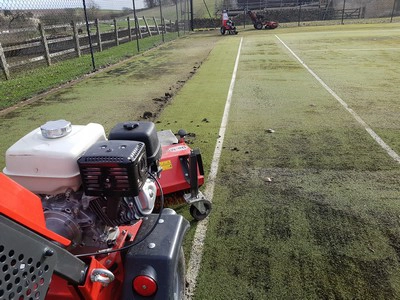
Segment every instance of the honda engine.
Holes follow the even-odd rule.
[[[104,128],[100,124],[74,125],[64,120],[49,122],[27,134],[6,151],[6,166],[3,171],[8,176],[37,195],[41,197],[47,228],[71,240],[70,251],[74,253],[84,253],[112,247],[118,235],[118,225],[130,225],[152,212],[157,192],[157,178],[159,171],[159,160],[161,156],[161,147],[157,137],[154,124],[150,122],[128,122],[116,124],[106,139]]]

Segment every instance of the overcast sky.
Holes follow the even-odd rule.
[[[0,10],[9,9],[40,9],[53,8],[51,9],[68,8],[83,7],[83,0],[0,0]],[[102,9],[111,9],[120,10],[125,7],[132,8],[133,6],[133,0],[86,0],[86,6],[89,7],[94,4],[98,5]],[[135,5],[137,9],[144,7],[144,0],[135,0]]]

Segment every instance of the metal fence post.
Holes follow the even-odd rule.
[[[190,0],[190,30],[193,31],[194,31],[194,19],[193,4],[193,0]]]
[[[48,66],[52,65],[51,64],[51,60],[48,45],[43,26],[40,22],[38,25],[38,26],[41,36],[41,41],[44,48],[44,55]]]
[[[343,5],[342,14],[341,23],[343,26],[344,22],[344,16],[345,10],[346,0],[343,0]]]
[[[162,33],[162,41],[164,44],[165,40],[164,36],[164,32],[163,25],[165,28],[165,25],[162,12],[162,0],[159,0],[160,10],[160,20],[162,28],[161,35]]]
[[[396,7],[397,0],[394,0],[393,7],[392,6],[392,11],[390,21],[390,23],[392,23],[395,9]]]
[[[300,26],[301,20],[301,14],[302,10],[301,12],[302,7],[301,3],[299,6],[298,21],[298,26]]]
[[[135,28],[135,34],[136,38],[137,52],[140,52],[139,37],[140,34],[140,39],[142,38],[141,33],[140,27],[136,13],[136,9],[135,0],[132,0],[133,12],[134,16]]]
[[[177,0],[175,5],[176,7],[176,28],[178,35],[179,38],[180,36],[179,22],[178,7],[178,2]]]
[[[0,63],[3,70],[4,74],[6,78],[6,80],[8,80],[10,79],[10,75],[8,67],[4,53],[1,43],[0,44]]]
[[[87,12],[86,4],[86,0],[83,0],[83,4],[84,12],[86,27],[88,38],[90,49],[91,58],[92,62],[93,71],[97,70],[96,69],[94,54],[92,42],[89,23]]]

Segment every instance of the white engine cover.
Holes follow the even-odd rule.
[[[78,190],[81,184],[80,172],[77,162],[78,158],[93,144],[97,141],[106,140],[105,132],[102,125],[94,123],[90,123],[84,126],[82,125],[72,125],[72,130],[65,136],[51,139],[43,137],[40,127],[29,133],[18,141],[6,151],[6,166],[2,171],[8,176],[26,188],[34,193],[52,195],[63,193],[69,189]]]

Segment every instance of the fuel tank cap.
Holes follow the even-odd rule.
[[[61,119],[63,120],[49,121],[45,123],[45,124],[40,127],[41,131],[43,137],[50,139],[54,139],[63,137],[67,135],[72,131],[72,127],[71,122]]]

